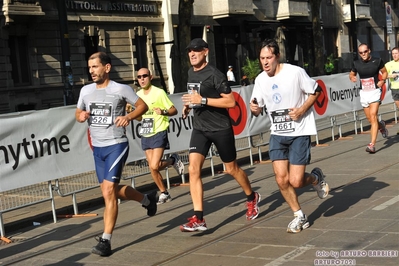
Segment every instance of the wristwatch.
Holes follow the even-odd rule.
[[[163,109],[165,110],[162,110],[162,115],[167,115],[168,114],[168,110],[167,109]]]
[[[203,97],[201,100],[201,104],[204,105],[208,104],[207,103],[207,98]]]

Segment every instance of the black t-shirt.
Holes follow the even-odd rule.
[[[197,83],[199,86],[199,93],[202,97],[211,98],[221,98],[220,93],[228,94],[232,92],[224,74],[209,64],[199,71],[194,71],[191,67],[188,72],[188,83]],[[231,120],[226,108],[220,108],[204,105],[199,108],[193,109],[194,113],[194,129],[205,131],[219,131],[231,128]]]
[[[358,60],[354,61],[352,67],[352,71],[359,74],[360,79],[374,78],[374,82],[376,87],[379,80],[378,76],[379,74],[380,69],[381,69],[385,66],[383,60],[380,58],[371,57],[369,61]]]

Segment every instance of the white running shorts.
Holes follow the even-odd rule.
[[[368,107],[369,107],[369,104],[372,103],[376,102],[380,102],[381,94],[381,89],[379,88],[369,91],[366,91],[360,90],[360,102],[363,108]]]

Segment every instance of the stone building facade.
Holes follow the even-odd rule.
[[[173,94],[174,89],[173,74],[177,72],[172,58],[176,55],[173,46],[177,44],[179,0],[100,0],[96,1],[60,0],[2,0],[0,18],[0,113],[43,109],[65,105],[64,93],[65,83],[70,82],[76,102],[81,86],[91,82],[87,69],[87,57],[95,51],[105,51],[112,56],[113,64],[112,79],[136,88],[134,80],[138,69],[147,65],[154,75],[154,83]],[[211,49],[208,60],[223,72],[227,72],[227,66],[233,65],[236,79],[242,76],[241,69],[246,57],[253,59],[257,58],[261,41],[266,38],[276,38],[280,41],[283,61],[303,66],[309,56],[313,43],[310,6],[307,0],[195,0],[191,22],[191,38],[201,37],[208,41]],[[374,0],[322,0],[320,12],[321,16],[325,56],[333,54],[338,62],[338,71],[348,71],[353,59],[351,1],[355,6],[356,44],[368,43],[374,54],[389,60],[389,49],[397,45],[398,39],[397,34],[399,5],[397,0],[381,1]],[[60,14],[58,4],[64,2],[67,15],[67,22],[70,59],[67,63],[72,70],[71,75],[65,75],[60,24]]]

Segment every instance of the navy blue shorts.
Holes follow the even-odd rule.
[[[296,137],[283,136],[271,135],[269,143],[269,154],[271,161],[280,160],[289,160],[290,164],[297,165],[306,165],[310,163],[311,155],[311,140],[310,136],[294,136]]]
[[[166,150],[170,149],[170,145],[169,143],[167,131],[166,130],[155,134],[155,135],[148,137],[143,137],[142,135],[141,140],[142,150],[146,151],[144,150],[159,148],[163,148]]]
[[[129,147],[128,142],[124,142],[105,147],[93,147],[93,153],[95,165],[96,172],[98,179],[99,183],[101,183],[105,180],[119,184],[122,173],[123,168],[126,162],[129,152]]]
[[[202,154],[205,158],[208,155],[211,144],[214,143],[221,159],[224,163],[228,163],[236,160],[237,153],[236,155],[235,139],[233,130],[234,129],[230,128],[225,130],[219,131],[214,131],[210,132],[193,129],[191,136],[189,150],[190,153],[194,152]]]

